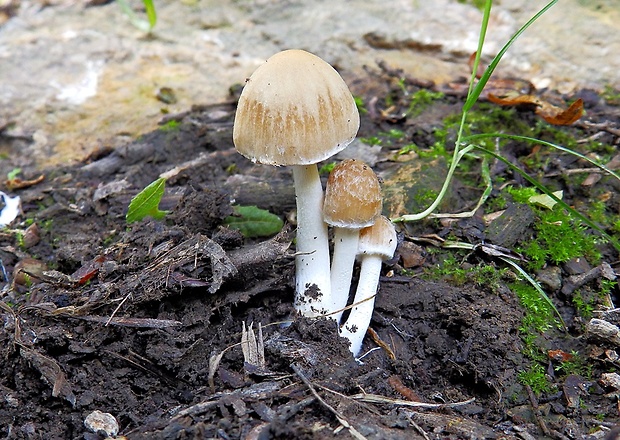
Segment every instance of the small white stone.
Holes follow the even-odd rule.
[[[620,389],[620,376],[616,373],[602,373],[600,380],[599,378],[599,382],[600,384],[606,387],[610,387],[615,389],[618,390]]]
[[[87,429],[94,433],[108,437],[114,437],[118,434],[119,426],[117,421],[114,416],[108,413],[104,413],[98,410],[95,410],[88,415],[84,420],[84,424]]]

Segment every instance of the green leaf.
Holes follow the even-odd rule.
[[[21,173],[22,169],[20,168],[14,168],[14,169],[10,171],[7,175],[7,180],[13,180]]]
[[[557,202],[546,194],[542,194],[533,196],[529,197],[529,202],[548,209],[553,209]],[[562,199],[563,195],[563,190],[553,192],[553,195],[558,199]]]
[[[152,0],[143,0],[148,20],[150,27],[149,31],[153,29],[157,21],[157,17],[155,8]]]
[[[246,238],[250,238],[275,235],[283,228],[283,221],[277,216],[266,210],[261,209],[255,206],[238,206],[233,206],[235,215],[227,217],[223,222],[231,228],[239,230]]]
[[[148,20],[145,20],[136,14],[127,0],[116,0],[121,9],[129,19],[130,21],[135,27],[144,32],[151,32],[156,23],[157,18],[155,9],[152,0],[143,0],[143,2]]]
[[[157,220],[161,219],[169,212],[159,210],[159,204],[164,193],[165,187],[165,178],[159,178],[146,187],[131,200],[126,216],[126,222],[129,224],[143,219],[149,216]]]

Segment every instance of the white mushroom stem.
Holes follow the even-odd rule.
[[[369,254],[362,257],[359,280],[358,285],[353,303],[356,304],[351,310],[350,314],[346,322],[340,329],[340,335],[348,339],[351,343],[349,349],[356,358],[361,350],[363,340],[371,321],[374,308],[375,296],[377,291],[383,258],[379,255],[375,254]]]
[[[343,313],[342,309],[346,306],[348,301],[354,265],[358,247],[359,235],[359,229],[353,229],[334,227],[334,246],[331,270],[331,277],[332,311],[339,311],[331,316],[339,323]]]
[[[359,354],[364,337],[371,321],[377,289],[383,261],[392,258],[397,246],[397,236],[394,226],[389,219],[383,216],[379,216],[374,224],[360,231],[357,254],[361,261],[359,281],[354,300],[354,305],[347,320],[340,330],[340,335],[350,340],[350,350],[356,358]]]
[[[327,226],[323,220],[322,208],[323,200],[323,191],[317,167],[314,165],[293,166],[293,173],[296,197],[297,210],[296,267],[296,292],[294,305],[296,310],[303,316],[318,316],[329,312],[331,303],[330,263],[328,233]]]

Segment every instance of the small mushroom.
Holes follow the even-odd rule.
[[[351,342],[350,349],[353,355],[357,357],[360,351],[364,337],[371,321],[377,289],[383,261],[393,257],[397,244],[397,235],[393,224],[385,216],[379,216],[374,225],[363,229],[360,233],[358,249],[358,257],[361,261],[360,274],[354,301],[354,305],[346,322],[340,329],[340,335],[346,338]]]
[[[359,114],[353,98],[346,84],[334,68],[317,56],[301,50],[286,50],[272,56],[250,76],[240,96],[233,129],[233,140],[238,152],[255,162],[279,166],[283,165],[292,166],[297,201],[296,282],[295,309],[304,316],[316,316],[327,312],[331,303],[329,248],[327,230],[322,213],[323,191],[316,164],[341,151],[355,138],[359,125]]]
[[[381,190],[378,178],[371,168],[363,162],[355,159],[348,159],[336,165],[330,174],[327,183],[323,208],[324,221],[334,228],[334,245],[331,269],[332,311],[342,310],[346,305],[349,295],[354,264],[358,248],[359,233],[361,229],[372,225],[381,213],[382,207],[382,201]],[[331,315],[339,322],[343,312],[341,311]]]

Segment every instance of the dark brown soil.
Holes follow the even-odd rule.
[[[85,429],[84,418],[96,410],[114,415],[120,426],[119,436],[134,439],[289,439],[366,438],[371,439],[604,438],[618,421],[617,388],[600,381],[602,373],[612,373],[618,366],[614,342],[590,340],[568,294],[558,288],[547,291],[567,322],[569,332],[550,330],[540,344],[565,354],[575,352],[588,362],[587,375],[556,373],[557,362],[550,356],[545,367],[554,392],[533,393],[518,380],[518,373],[527,370],[533,361],[525,355],[521,328],[524,311],[505,279],[496,285],[470,281],[455,283],[452,276],[424,278],[425,270],[437,266],[446,255],[413,238],[433,234],[478,244],[489,234],[509,248],[520,239],[489,230],[479,216],[454,223],[427,221],[400,227],[398,255],[386,264],[371,326],[377,336],[367,335],[363,351],[369,353],[356,363],[332,321],[295,318],[290,326],[282,324],[293,317],[293,227],[289,224],[275,239],[247,239],[222,225],[235,204],[255,204],[288,220],[295,203],[289,170],[251,164],[235,152],[231,139],[233,102],[199,107],[165,119],[179,121],[178,127],[155,131],[116,151],[104,151],[76,166],[45,171],[45,181],[17,192],[22,198],[24,216],[37,224],[39,240],[25,242],[8,230],[1,236],[0,259],[6,272],[1,307],[3,321],[1,363],[0,435],[4,438],[50,439],[104,438]],[[421,148],[432,143],[432,129],[462,106],[458,84],[450,87],[445,98],[416,118],[405,116],[406,105],[395,84],[399,76],[383,71],[355,81],[352,89],[370,105],[362,120],[361,137],[399,128]],[[127,226],[124,218],[130,199],[161,174],[184,164],[168,182],[161,208],[172,211],[163,221],[146,220]],[[263,327],[265,365],[245,363],[240,345],[243,326]],[[588,107],[590,121],[618,127],[618,108],[602,107],[597,97]],[[403,143],[395,142],[381,151],[373,167],[384,177],[401,165],[392,158]],[[450,197],[454,207],[465,208],[480,192],[457,180]],[[457,254],[465,271],[482,262],[506,266],[483,251]],[[560,267],[563,282],[592,268],[574,262]],[[618,254],[611,246],[601,244],[605,262],[617,268]],[[575,206],[588,197],[578,188],[568,188]],[[30,273],[29,282],[15,283],[16,265]],[[600,129],[609,145],[617,145],[619,134]],[[537,116],[525,110],[514,115],[534,125]],[[509,153],[517,159],[528,154],[513,144]],[[583,284],[594,286],[601,279],[600,271]],[[570,167],[561,154],[551,166]],[[585,137],[597,130],[583,126],[576,128]],[[514,177],[504,169],[493,169],[494,176]],[[405,83],[413,90],[425,86],[410,79]],[[617,188],[610,186],[615,205],[618,210]],[[445,163],[431,170],[443,177]],[[29,258],[45,263],[45,271]]]

